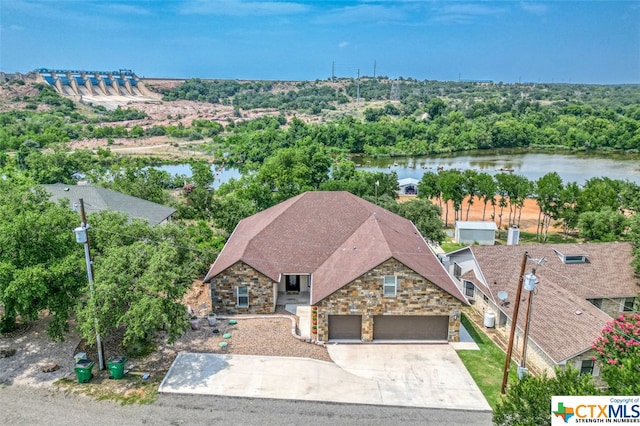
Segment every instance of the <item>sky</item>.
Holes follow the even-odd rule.
[[[528,1],[346,0],[342,1],[272,0],[0,0],[0,71],[24,73],[39,68],[107,71],[131,68],[139,77],[284,80],[322,80],[332,77],[383,76],[445,81],[480,80],[509,83],[527,82],[615,84],[640,83],[640,1]]]

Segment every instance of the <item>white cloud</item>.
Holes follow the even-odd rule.
[[[114,12],[118,14],[137,15],[149,15],[151,12],[147,9],[139,6],[122,4],[106,4],[105,7],[108,10]]]
[[[445,3],[443,4],[435,4],[432,20],[439,22],[446,22],[464,24],[474,22],[480,18],[485,17],[500,17],[505,13],[505,9],[501,7],[497,7],[484,3]]]
[[[377,23],[387,21],[401,21],[407,19],[408,15],[405,9],[402,5],[391,7],[369,4],[363,4],[355,6],[349,6],[330,10],[325,13],[321,13],[318,17],[314,19],[316,23],[325,24],[339,24],[373,22]]]
[[[10,24],[12,25],[4,26],[0,26],[0,30],[3,31],[23,31],[27,28],[25,27],[20,25]]]
[[[300,3],[290,2],[258,1],[230,0],[221,0],[217,1],[203,0],[190,0],[179,10],[183,14],[193,14],[247,16],[248,15],[279,15],[294,14],[304,12],[310,9],[305,5]]]
[[[346,41],[343,41],[338,44],[339,49],[340,48],[345,48],[350,44]]]
[[[548,6],[544,4],[538,3],[520,3],[521,9],[530,14],[537,15],[542,15],[546,14],[548,10]]]

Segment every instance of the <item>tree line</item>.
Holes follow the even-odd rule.
[[[339,116],[324,122],[306,123],[296,117],[288,122],[283,112],[308,108],[300,105],[283,108],[287,103],[282,97],[295,98],[306,105],[308,97],[318,96],[326,103],[322,94],[328,90],[324,86],[304,87],[297,90],[295,96],[291,92],[273,94],[254,82],[253,91],[232,93],[256,100],[263,96],[278,96],[263,106],[281,113],[275,117],[260,117],[254,120],[259,125],[246,125],[242,122],[229,121],[225,124],[203,119],[194,120],[188,125],[180,123],[164,126],[135,124],[129,127],[116,122],[144,118],[145,114],[132,108],[109,111],[94,106],[89,114],[79,112],[72,102],[58,95],[48,86],[38,85],[39,95],[26,99],[28,105],[34,105],[37,110],[16,110],[0,113],[0,150],[17,150],[25,141],[34,141],[42,147],[55,143],[90,138],[139,138],[157,136],[195,140],[207,140],[214,145],[222,145],[231,150],[236,161],[260,161],[260,156],[251,152],[272,152],[276,148],[291,146],[292,142],[308,136],[328,147],[351,153],[364,153],[377,156],[421,155],[480,149],[507,148],[543,148],[558,147],[583,151],[624,150],[637,152],[640,148],[640,103],[629,102],[639,97],[637,87],[593,86],[581,89],[585,92],[604,95],[610,92],[625,95],[623,99],[604,103],[594,96],[584,97],[577,87],[573,96],[563,92],[567,100],[548,101],[532,99],[532,93],[515,95],[512,88],[503,94],[496,85],[493,95],[478,99],[460,96],[476,92],[454,91],[457,86],[449,87],[449,91],[441,90],[441,95],[415,100],[410,109],[404,102],[367,107],[361,119],[353,115]],[[176,97],[189,86],[196,83],[188,82],[176,89]],[[47,109],[37,108],[38,102],[48,105]],[[198,82],[204,87],[215,83]],[[265,121],[269,122],[266,128],[259,128]],[[342,97],[329,102],[344,102]],[[258,108],[247,104],[247,108]]]
[[[624,238],[628,230],[629,221],[640,209],[640,186],[630,181],[615,180],[605,177],[596,177],[589,179],[581,186],[574,182],[564,183],[557,172],[549,172],[534,182],[521,175],[504,172],[492,175],[470,169],[463,171],[453,169],[436,172],[426,171],[418,185],[419,196],[437,201],[441,207],[444,202],[444,222],[447,227],[449,223],[449,205],[454,206],[454,220],[468,220],[469,209],[476,202],[482,203],[483,209],[482,220],[497,221],[499,228],[515,225],[519,227],[522,210],[527,199],[534,199],[539,208],[539,212],[536,235],[539,241],[546,242],[549,228],[552,221],[561,225],[565,234],[578,230],[581,237],[593,241],[614,241]]]

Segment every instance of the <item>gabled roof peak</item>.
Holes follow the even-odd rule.
[[[315,191],[301,194],[245,219],[240,222],[206,277],[206,282],[240,260],[276,281],[282,272],[291,268],[313,274],[313,302],[320,300],[359,276],[392,257],[399,261],[466,303],[464,298],[415,227],[410,221],[350,193],[342,191]]]

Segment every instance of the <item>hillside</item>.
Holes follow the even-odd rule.
[[[640,85],[507,84],[486,82],[445,82],[363,77],[359,80],[349,79],[306,81],[270,81],[141,79],[145,92],[145,97],[102,96],[92,97],[90,102],[80,96],[62,96],[53,88],[35,78],[0,82],[0,115],[4,128],[0,130],[0,149],[16,149],[28,139],[42,146],[64,141],[72,148],[110,147],[114,151],[129,153],[151,152],[169,157],[199,155],[204,151],[196,146],[208,142],[219,145],[232,133],[239,133],[238,124],[263,120],[242,128],[243,133],[272,129],[280,132],[289,128],[294,119],[309,126],[296,137],[310,136],[329,147],[377,156],[425,155],[474,149],[556,147],[574,150],[640,150]]]

